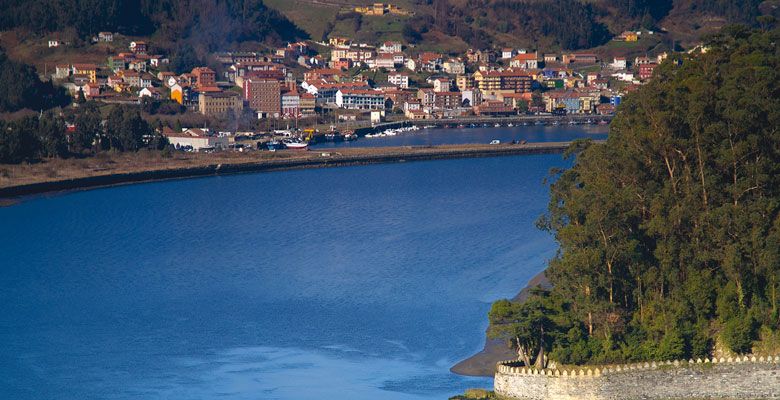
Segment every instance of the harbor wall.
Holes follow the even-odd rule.
[[[733,358],[644,363],[567,369],[553,369],[537,370],[517,366],[517,361],[498,362],[494,383],[495,393],[507,398],[522,400],[607,400],[650,399],[693,399],[716,398],[739,399],[780,399],[780,356],[766,357],[745,356]]]

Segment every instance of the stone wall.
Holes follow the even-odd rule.
[[[537,370],[518,366],[517,361],[499,362],[493,385],[496,393],[509,398],[525,400],[576,400],[673,399],[727,398],[732,399],[780,399],[780,356],[768,357],[745,356],[745,357],[629,364],[571,369],[553,369]]]

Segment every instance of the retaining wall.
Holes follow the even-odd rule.
[[[742,399],[780,399],[780,356],[761,357],[746,356],[731,358],[643,363],[568,369],[553,369],[537,370],[517,366],[517,361],[499,362],[493,385],[496,393],[509,398],[525,400],[566,400],[671,399],[692,399],[715,398]]]

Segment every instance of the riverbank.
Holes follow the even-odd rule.
[[[486,337],[485,344],[482,350],[474,355],[464,360],[459,362],[450,369],[454,373],[467,376],[478,376],[493,377],[496,371],[496,364],[501,361],[511,359],[516,359],[517,355],[513,350],[509,348],[504,340],[491,339]],[[520,292],[515,297],[511,299],[514,302],[523,302],[528,298],[532,290],[537,287],[549,288],[550,284],[543,270],[532,278]]]
[[[47,193],[171,179],[177,179],[247,172],[266,172],[295,169],[314,168],[458,158],[506,156],[529,154],[543,154],[560,153],[569,146],[570,142],[506,144],[498,145],[454,145],[340,149],[315,151],[240,152],[228,152],[207,154],[177,153],[168,158],[157,152],[142,152],[130,154],[102,154],[92,158],[61,160],[45,160],[39,163],[19,165],[0,165],[0,199],[10,199]]]

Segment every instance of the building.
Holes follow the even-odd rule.
[[[184,92],[184,88],[180,85],[177,83],[170,87],[170,99],[180,104],[183,104],[185,99]]]
[[[538,68],[538,55],[537,51],[532,53],[523,53],[515,55],[510,61],[510,68],[534,69]]]
[[[148,50],[148,48],[146,42],[140,41],[134,41],[130,43],[129,47],[130,51],[136,54],[145,54]]]
[[[231,114],[238,116],[240,115],[243,109],[243,101],[240,95],[235,92],[221,92],[212,92],[200,93],[198,100],[199,104],[199,112],[204,115],[209,116],[225,116]]]
[[[72,64],[72,75],[84,75],[88,76],[88,80],[93,83],[97,81],[97,66],[94,64]]]
[[[554,63],[558,61],[558,57],[557,54],[551,53],[546,53],[545,55],[544,53],[543,59],[545,63]]]
[[[473,76],[469,75],[458,75],[456,78],[456,85],[458,89],[458,90],[463,91],[471,89],[474,87],[474,80]]]
[[[445,77],[441,77],[433,80],[433,88],[435,92],[447,92],[451,90],[452,82],[451,80]]]
[[[258,118],[278,118],[281,114],[281,84],[278,80],[261,78],[249,78],[244,81],[244,97],[247,101],[250,108],[258,113]]]
[[[195,87],[200,88],[211,87],[216,86],[216,73],[208,67],[197,67],[192,70],[191,74],[195,77]]]
[[[587,64],[597,64],[598,60],[596,55],[591,53],[573,53],[571,54],[567,54],[563,55],[563,63],[566,64],[572,63]]]
[[[394,74],[388,74],[388,83],[389,83],[400,88],[405,89],[409,88],[409,77],[407,74],[398,73]]]
[[[626,57],[615,57],[611,65],[612,68],[620,70],[621,69],[626,69],[627,67],[627,62]]]
[[[385,104],[383,93],[377,91],[361,89],[341,89],[336,92],[336,103],[339,107],[349,109],[385,109]]]
[[[654,63],[646,63],[648,64],[643,64],[639,66],[639,79],[645,81],[643,80],[647,80],[651,78],[658,64]]]
[[[113,42],[114,38],[113,33],[111,32],[99,32],[98,35],[98,40],[102,42]]]
[[[294,90],[290,90],[292,91],[287,91],[281,94],[281,111],[282,117],[287,118],[297,118],[301,116],[300,107],[301,109],[301,97],[299,93]]]
[[[457,59],[449,59],[442,64],[442,70],[447,73],[455,75],[464,74],[466,70],[465,69],[465,64],[461,61]]]
[[[181,132],[177,132],[167,127],[163,129],[162,134],[168,139],[169,143],[177,149],[190,149],[197,151],[219,149],[224,149],[228,147],[229,141],[227,136],[210,135],[208,130],[202,129],[187,129]]]
[[[533,78],[525,71],[504,70],[506,71],[476,71],[473,76],[475,86],[485,94],[495,95],[496,92],[503,91],[528,92],[532,90]]]
[[[380,47],[379,51],[383,53],[398,53],[402,52],[402,43],[393,41],[387,41],[389,42],[384,42]]]
[[[517,54],[515,50],[516,49],[508,48],[504,48],[502,49],[501,58],[504,59],[510,59],[516,55]]]

